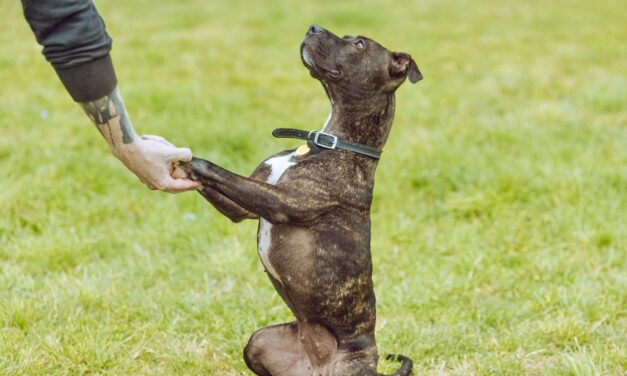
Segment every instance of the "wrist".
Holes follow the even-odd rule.
[[[128,160],[130,156],[136,154],[137,146],[135,142],[127,144],[121,143],[109,144],[110,151],[114,156],[120,160],[124,161]]]

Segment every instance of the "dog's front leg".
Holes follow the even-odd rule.
[[[217,209],[221,213],[227,217],[233,222],[238,223],[245,219],[256,219],[258,217],[231,200],[221,193],[210,187],[203,186],[199,189],[199,193]]]
[[[231,200],[221,193],[212,188],[205,185],[199,188],[198,192],[208,201],[221,213],[227,217],[233,222],[238,223],[245,219],[257,219],[258,217]],[[191,177],[191,167],[192,163],[184,163],[175,167],[173,175],[178,178],[186,178]]]
[[[328,190],[320,189],[307,189],[308,182],[301,182],[302,189],[296,190],[286,190],[276,186],[238,175],[205,160],[194,158],[190,163],[180,165],[191,178],[201,182],[205,188],[214,189],[244,209],[273,223],[295,222],[300,223],[313,220],[334,206],[339,205],[337,201],[328,195]],[[316,191],[316,198],[312,199],[306,195]]]

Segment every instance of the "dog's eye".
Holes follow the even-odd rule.
[[[365,46],[365,44],[363,40],[359,39],[353,42],[358,48],[363,49]]]

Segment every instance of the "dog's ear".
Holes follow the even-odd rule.
[[[408,77],[410,82],[413,84],[423,79],[423,77],[415,62],[409,54],[397,52],[393,52],[392,55],[392,60],[389,68],[391,77]]]

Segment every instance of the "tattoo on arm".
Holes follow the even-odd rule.
[[[88,102],[81,102],[80,104],[84,111],[96,126],[102,135],[110,145],[115,147],[118,142],[126,144],[131,144],[136,136],[117,87],[113,92],[106,96],[96,100]]]

